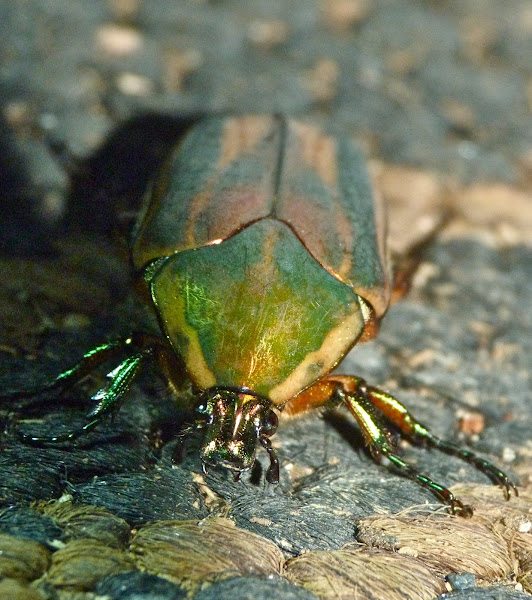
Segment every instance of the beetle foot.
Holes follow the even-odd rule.
[[[76,439],[92,429],[100,422],[100,418],[98,418],[90,421],[78,429],[65,432],[60,434],[45,436],[40,436],[24,433],[19,430],[17,432],[17,436],[22,443],[32,445],[57,444],[70,442]]]
[[[473,508],[469,505],[465,505],[462,501],[457,498],[450,492],[452,499],[449,503],[450,510],[452,514],[455,514],[465,518],[471,518],[473,515]]]
[[[509,481],[508,482],[504,484],[505,490],[505,496],[507,501],[508,501],[512,498],[511,497],[513,491],[514,496],[517,497],[519,496],[519,492],[517,486],[513,482]]]
[[[279,483],[280,475],[280,469],[279,460],[269,438],[265,436],[260,436],[259,440],[261,444],[265,449],[268,453],[270,460],[270,465],[266,473],[266,480],[271,484],[275,484]]]
[[[418,426],[423,435],[419,440],[431,447],[450,455],[455,456],[472,465],[481,472],[485,474],[492,482],[503,488],[506,500],[511,500],[512,493],[516,498],[519,495],[517,487],[507,474],[491,462],[480,457],[470,450],[464,449],[452,443],[440,439],[435,436],[424,427]]]
[[[470,505],[465,504],[459,499],[448,489],[437,484],[433,484],[437,487],[430,486],[430,488],[436,496],[440,498],[445,503],[448,505],[451,513],[466,518],[472,517],[474,511]]]
[[[414,467],[405,462],[396,455],[388,451],[385,448],[380,451],[392,464],[398,471],[421,485],[432,492],[438,499],[448,506],[451,513],[466,518],[473,516],[473,509],[468,505],[466,505],[453,494],[450,490],[417,471]]]

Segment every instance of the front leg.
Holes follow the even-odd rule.
[[[478,457],[473,453],[438,438],[413,418],[403,405],[392,396],[377,388],[367,385],[363,379],[350,376],[330,376],[319,381],[289,403],[285,410],[291,416],[325,404],[330,401],[343,403],[347,406],[361,428],[365,442],[375,460],[385,456],[400,473],[414,480],[429,490],[439,499],[450,506],[451,512],[467,517],[472,515],[472,510],[453,495],[451,491],[419,472],[397,455],[386,421],[394,424],[414,444],[424,444],[450,454],[455,455],[472,464],[495,481],[505,487],[506,495],[508,499],[512,490],[517,496],[517,490],[506,474],[487,461]]]
[[[472,465],[485,474],[495,483],[504,488],[506,499],[509,500],[512,494],[519,495],[516,486],[503,471],[488,461],[478,456],[470,450],[464,449],[452,443],[437,437],[426,427],[416,420],[410,412],[395,398],[382,390],[368,385],[362,379],[355,378],[358,389],[363,390],[365,395],[373,405],[384,414],[386,418],[400,429],[402,433],[416,445],[431,447],[450,455],[455,456]]]
[[[51,383],[39,389],[16,392],[4,397],[10,400],[22,398],[30,398],[53,393],[59,396],[79,382],[98,367],[122,355],[122,359],[117,366],[107,373],[105,385],[90,398],[95,404],[87,414],[85,423],[79,428],[61,434],[46,436],[40,436],[19,432],[19,437],[23,442],[36,444],[47,443],[60,443],[72,440],[92,429],[107,415],[117,411],[124,397],[144,363],[153,356],[161,356],[165,351],[157,338],[141,334],[137,334],[131,337],[106,343],[86,353],[78,364],[58,375]]]

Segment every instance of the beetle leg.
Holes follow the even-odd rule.
[[[408,411],[396,398],[377,388],[370,386],[365,386],[367,395],[372,404],[377,408],[409,438],[415,445],[425,445],[461,459],[471,464],[486,475],[495,483],[504,487],[506,499],[510,499],[512,492],[516,497],[518,493],[516,486],[503,471],[496,466],[467,449],[463,449],[453,443],[440,439],[413,417]]]
[[[439,499],[450,506],[452,514],[457,513],[469,518],[472,514],[472,509],[464,504],[449,490],[422,474],[395,454],[390,434],[370,399],[363,381],[356,378],[351,378],[357,380],[357,388],[351,392],[338,387],[336,394],[348,407],[360,426],[367,445],[375,460],[379,460],[382,455],[386,457],[399,472],[416,481],[422,486],[428,489]]]
[[[172,463],[177,464],[181,464],[184,460],[186,456],[187,444],[190,434],[194,431],[193,427],[189,426],[181,429],[177,438],[177,443],[172,454]]]
[[[386,446],[379,437],[386,428],[379,424],[375,414],[374,408],[378,409],[386,419],[398,427],[404,435],[417,445],[425,445],[439,450],[450,455],[454,455],[471,464],[484,473],[494,482],[504,487],[506,499],[510,498],[511,494],[518,495],[516,486],[503,471],[488,461],[479,457],[473,452],[439,438],[414,418],[402,404],[394,397],[378,388],[367,385],[363,379],[355,377],[334,376],[327,379],[331,381],[337,381],[342,389],[336,393],[342,396],[362,428],[371,450],[377,440],[377,454],[386,455],[394,465],[404,472],[418,480],[451,505],[454,511],[453,505],[460,508],[461,503],[454,497],[450,491],[429,480],[425,476],[420,476],[400,459],[388,453]],[[364,429],[368,417],[371,424],[370,429]],[[365,414],[359,413],[362,408]],[[425,484],[422,479],[427,479]]]
[[[117,367],[107,374],[106,378],[110,381],[90,398],[96,402],[96,406],[87,414],[87,422],[78,429],[55,435],[47,436],[37,436],[19,432],[19,438],[25,443],[61,443],[73,440],[96,426],[102,419],[106,415],[117,410],[125,393],[126,393],[137,374],[141,365],[152,353],[149,348],[130,356],[123,360]]]
[[[77,364],[59,374],[54,380],[42,387],[28,390],[22,390],[10,393],[2,397],[2,399],[16,399],[33,398],[51,392],[60,393],[66,391],[84,378],[100,365],[116,356],[125,349],[133,342],[132,338],[128,338],[123,340],[117,340],[105,343],[87,352]]]
[[[326,404],[330,401],[344,403],[356,419],[362,431],[366,443],[375,461],[384,455],[399,472],[416,481],[421,485],[429,490],[439,499],[450,506],[451,511],[467,517],[472,515],[472,509],[465,505],[449,490],[422,474],[395,454],[395,450],[390,433],[384,422],[383,417],[395,422],[377,402],[373,402],[373,394],[380,391],[367,385],[363,379],[351,376],[334,375],[322,379],[289,402],[283,410],[283,414],[294,416]]]
[[[259,441],[264,448],[268,453],[270,460],[270,465],[267,471],[266,476],[267,481],[272,484],[279,483],[279,479],[280,475],[279,470],[279,460],[270,440],[267,436],[260,436]]]
[[[50,393],[60,394],[71,388],[104,363],[113,359],[124,352],[149,349],[158,350],[162,347],[161,342],[156,336],[140,333],[136,333],[129,337],[107,342],[87,352],[77,364],[61,373],[49,383],[41,387],[28,390],[21,390],[0,396],[1,401],[7,400],[32,399]],[[159,357],[164,353],[160,350],[156,356]]]
[[[436,238],[448,224],[453,216],[452,211],[447,207],[441,209],[438,215],[434,215],[429,219],[430,227],[421,238],[412,240],[413,244],[404,252],[396,253],[392,253],[392,263],[394,266],[394,277],[393,281],[391,303],[393,304],[400,300],[409,290],[411,286],[413,278],[427,250],[432,244]]]

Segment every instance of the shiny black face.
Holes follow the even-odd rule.
[[[203,465],[222,466],[238,473],[249,469],[254,465],[257,441],[266,449],[270,457],[270,465],[266,477],[269,482],[276,483],[279,478],[279,468],[277,458],[271,445],[269,438],[275,432],[278,419],[268,399],[254,394],[249,389],[212,388],[202,394],[197,410],[198,424],[206,431],[200,454]]]

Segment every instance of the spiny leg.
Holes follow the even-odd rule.
[[[129,338],[107,342],[87,352],[77,364],[61,373],[49,383],[41,387],[28,390],[18,390],[0,398],[15,399],[33,398],[47,393],[54,392],[59,394],[69,389],[88,375],[98,367],[109,360],[111,360],[133,344],[135,340]]]
[[[422,474],[395,454],[390,438],[390,434],[369,400],[363,388],[352,391],[346,391],[338,386],[336,394],[348,407],[360,426],[367,444],[373,457],[378,460],[381,456],[385,456],[399,472],[416,481],[422,486],[428,489],[439,499],[450,506],[452,513],[457,513],[467,517],[471,516],[473,510],[457,499],[451,491]]]
[[[283,415],[294,416],[325,405],[330,401],[334,403],[342,402],[348,407],[360,426],[367,445],[373,457],[377,460],[382,456],[386,456],[398,471],[428,489],[443,502],[449,504],[452,512],[457,512],[464,516],[470,516],[472,511],[458,499],[447,489],[419,472],[396,455],[390,434],[382,418],[368,397],[366,383],[358,377],[334,375],[321,379],[287,404],[283,411]]]
[[[129,388],[141,365],[147,358],[153,355],[161,357],[165,351],[159,339],[153,336],[141,333],[119,340],[109,342],[101,345],[85,354],[80,362],[63,372],[49,384],[39,389],[12,393],[6,398],[30,398],[45,395],[51,392],[60,395],[80,381],[98,367],[124,353],[130,353],[117,367],[107,374],[107,384],[90,398],[97,404],[88,414],[86,423],[81,427],[73,431],[62,434],[49,436],[37,436],[18,432],[22,441],[30,443],[49,443],[69,441],[78,437],[98,424],[106,414],[118,409],[122,398]]]
[[[480,457],[470,450],[464,449],[450,442],[440,439],[413,417],[406,408],[395,398],[389,394],[377,388],[368,385],[361,379],[357,379],[357,387],[364,390],[370,402],[383,413],[388,420],[394,424],[414,443],[418,445],[425,445],[461,459],[470,464],[485,474],[495,483],[504,487],[506,499],[510,499],[512,493],[517,496],[518,492],[515,484],[510,480],[508,476],[495,465]]]
[[[38,436],[19,432],[19,437],[23,442],[36,444],[43,443],[61,443],[73,440],[92,429],[100,422],[105,415],[118,410],[123,397],[128,390],[132,382],[137,375],[142,364],[153,353],[147,349],[129,356],[125,359],[114,369],[105,376],[110,381],[90,398],[97,404],[86,416],[87,420],[84,425],[74,430],[60,434],[48,436]]]

